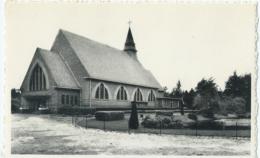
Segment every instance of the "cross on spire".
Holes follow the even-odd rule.
[[[131,25],[132,21],[130,19],[128,22],[129,28]]]

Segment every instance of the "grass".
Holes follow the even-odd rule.
[[[139,133],[163,134],[173,135],[177,135],[206,136],[213,136],[238,137],[250,137],[251,133],[250,129],[244,130],[216,130],[206,130],[186,129],[158,129],[144,128],[141,124],[141,120],[139,119],[140,125],[139,123],[139,128],[136,130],[130,130],[130,132]],[[99,129],[111,131],[115,131],[128,132],[128,126],[129,114],[126,114],[124,120],[110,121],[99,121],[94,118],[88,118],[87,122],[85,118],[78,118],[77,123],[79,126],[87,128]]]

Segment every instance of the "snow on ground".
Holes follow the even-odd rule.
[[[12,116],[12,153],[15,154],[92,154],[104,154],[108,155],[115,154],[124,154],[138,154],[143,155],[147,154],[166,155],[249,155],[250,151],[250,139],[246,138],[237,138],[205,137],[164,135],[124,133],[116,132],[106,132],[101,130],[91,129],[87,129],[71,126],[71,118],[67,117],[62,118],[57,116],[41,115],[32,115],[16,114]]]

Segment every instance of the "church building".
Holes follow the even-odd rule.
[[[129,28],[124,49],[120,50],[73,33],[60,29],[50,50],[37,48],[21,86],[21,106],[36,109],[40,106],[45,106],[54,112],[63,107],[70,107],[75,106],[97,108],[130,108],[133,103],[137,103],[138,107],[146,108],[166,107],[175,108],[179,106],[180,100],[163,97],[164,92],[161,86],[149,70],[146,70],[138,60],[135,44],[130,27]]]

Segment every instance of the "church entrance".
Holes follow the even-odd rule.
[[[46,107],[47,105],[47,98],[45,97],[33,97],[35,98],[30,98],[28,99],[30,106],[31,109],[35,111],[38,111],[39,109],[39,107]]]

